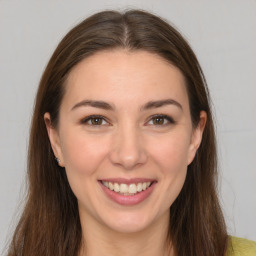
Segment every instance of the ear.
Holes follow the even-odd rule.
[[[190,145],[189,149],[188,160],[188,165],[192,162],[201,143],[202,139],[203,132],[206,124],[207,118],[207,114],[205,111],[201,111],[200,114],[200,120],[196,128],[194,128],[192,133]]]
[[[58,161],[59,166],[64,167],[64,164],[62,150],[61,148],[59,134],[56,128],[55,129],[52,125],[50,114],[48,112],[44,114],[44,119],[48,134],[49,139],[51,144],[52,149],[56,158],[60,161]]]

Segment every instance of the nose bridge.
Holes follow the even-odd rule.
[[[133,168],[138,165],[145,163],[147,157],[145,149],[143,145],[142,138],[139,127],[136,126],[136,124],[128,123],[124,123],[119,125],[114,136],[110,154],[110,158],[113,164],[119,165],[128,170]]]

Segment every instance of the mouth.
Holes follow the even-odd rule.
[[[132,196],[136,195],[136,194],[146,190],[151,186],[153,182],[145,182],[133,183],[129,184],[113,182],[105,181],[101,181],[103,185],[109,189],[110,190],[125,196]]]
[[[156,180],[140,179],[129,180],[121,179],[113,179],[109,180],[99,180],[99,183],[107,196],[114,201],[119,204],[128,206],[129,205],[134,205],[140,203],[149,197],[149,196],[153,190],[157,182]]]

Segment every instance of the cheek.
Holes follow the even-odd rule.
[[[64,159],[65,167],[68,172],[72,172],[72,174],[83,175],[88,176],[93,174],[97,168],[103,161],[107,151],[106,144],[102,138],[102,137],[85,136],[84,134],[77,133],[73,133],[72,136],[66,136],[67,139],[64,139],[62,145],[62,150]]]
[[[171,136],[167,136],[158,141],[158,143],[152,143],[152,145],[157,145],[159,146],[151,147],[151,154],[153,158],[154,158],[158,165],[162,166],[161,167],[162,173],[163,171],[165,175],[172,175],[187,168],[187,164],[189,149],[189,140],[188,136],[184,135],[175,135]]]
[[[187,140],[182,140],[175,138],[171,138],[165,142],[158,150],[157,154],[156,159],[161,167],[161,176],[162,186],[162,190],[163,200],[164,204],[167,209],[171,206],[178,196],[184,184],[186,178],[187,172],[187,164],[188,150],[189,146]]]
[[[93,204],[94,200],[90,191],[95,191],[95,182],[97,179],[98,172],[97,171],[105,158],[106,152],[106,147],[102,138],[92,138],[92,136],[87,136],[83,133],[75,133],[69,134],[66,132],[64,138],[62,142],[62,149],[66,173],[71,188],[73,192],[79,201],[83,202],[84,206],[88,207]]]
[[[184,184],[187,173],[187,162],[190,142],[190,138],[187,133],[173,133],[172,136],[168,136],[164,139],[159,141],[159,146],[154,149],[154,158],[157,165],[160,166],[161,175],[161,181],[164,181],[162,187],[163,190],[162,193],[164,196],[167,207],[170,207],[175,200],[179,194]]]

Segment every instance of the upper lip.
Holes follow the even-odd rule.
[[[105,179],[101,179],[100,181],[110,182],[114,183],[123,184],[134,184],[132,183],[136,184],[146,182],[152,182],[156,181],[155,179],[145,178],[128,178],[130,179],[124,178],[107,178]]]

